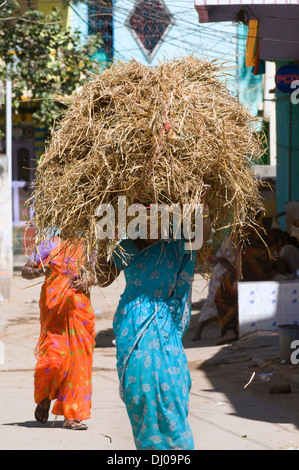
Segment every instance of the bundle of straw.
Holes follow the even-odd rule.
[[[68,109],[48,145],[44,156],[37,170],[33,199],[35,206],[34,222],[37,232],[36,244],[59,228],[71,243],[79,238],[89,255],[96,250],[101,255],[107,250],[107,240],[99,240],[96,235],[96,208],[103,203],[110,204],[115,208],[117,221],[117,196],[125,196],[128,205],[138,202],[145,205],[149,203],[200,204],[203,184],[211,185],[209,205],[215,236],[222,236],[224,227],[230,226],[232,235],[253,221],[257,208],[261,206],[257,184],[251,169],[252,163],[261,153],[261,145],[255,128],[257,121],[228,90],[226,77],[221,66],[216,63],[189,56],[163,63],[156,67],[147,67],[133,60],[128,63],[116,63],[99,75],[92,75],[90,81],[72,98]],[[207,259],[209,250],[201,249],[199,259],[201,263]]]

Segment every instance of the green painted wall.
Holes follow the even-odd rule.
[[[277,213],[285,212],[285,203],[289,201],[299,201],[299,104],[292,104],[289,94],[282,93],[276,89],[276,123],[277,128],[276,132],[277,138],[277,184],[276,188],[277,200]],[[279,221],[282,229],[285,229],[285,217],[279,217]],[[285,64],[276,62],[276,69]]]

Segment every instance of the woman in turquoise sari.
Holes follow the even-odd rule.
[[[110,284],[120,271],[124,270],[126,285],[115,314],[113,326],[116,338],[117,356],[117,368],[120,384],[120,394],[126,406],[132,428],[136,449],[155,449],[159,450],[194,449],[193,435],[188,422],[189,393],[191,386],[191,380],[187,360],[182,343],[182,338],[188,327],[191,313],[191,295],[196,253],[184,250],[185,240],[168,241],[132,240],[128,239],[121,242],[122,256],[113,255],[113,274],[108,282],[110,268],[105,260],[101,260],[101,269],[98,273],[99,284],[103,286]]]

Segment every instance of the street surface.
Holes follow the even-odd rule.
[[[277,334],[260,333],[228,346],[215,346],[219,333],[217,322],[213,320],[204,331],[200,342],[191,341],[195,330],[200,304],[207,294],[207,284],[198,273],[195,277],[193,293],[193,308],[191,324],[184,341],[193,383],[190,398],[190,424],[193,431],[197,450],[276,450],[299,449],[299,422],[298,401],[299,379],[298,366],[289,366],[280,362]],[[5,347],[5,362],[0,365],[0,450],[7,450],[135,450],[131,429],[124,405],[119,397],[112,326],[113,313],[124,285],[122,277],[106,289],[92,288],[92,302],[96,314],[97,344],[94,356],[92,418],[86,422],[89,430],[77,432],[62,429],[62,416],[55,421],[52,414],[46,426],[35,422],[33,395],[34,348],[39,334],[39,313],[38,302],[41,283],[23,280],[19,274],[14,277],[12,299],[0,302],[0,337]],[[272,385],[291,384],[291,394],[268,393]]]

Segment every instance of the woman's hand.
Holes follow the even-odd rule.
[[[42,275],[46,276],[50,274],[51,274],[52,271],[50,266],[48,265],[44,265],[34,270],[38,273],[41,277]]]
[[[106,257],[101,256],[97,259],[96,270],[96,282],[99,286],[104,287],[106,287],[110,285],[118,276],[120,272],[117,267],[113,264],[108,262]]]
[[[79,290],[84,293],[88,292],[89,287],[95,283],[93,279],[89,278],[83,278],[75,277],[71,282],[71,283],[70,287],[76,290]]]
[[[28,260],[22,270],[22,277],[25,279],[30,280],[41,277],[42,276],[46,276],[50,274],[51,270],[50,266],[46,264],[41,267],[37,264],[31,260]]]

